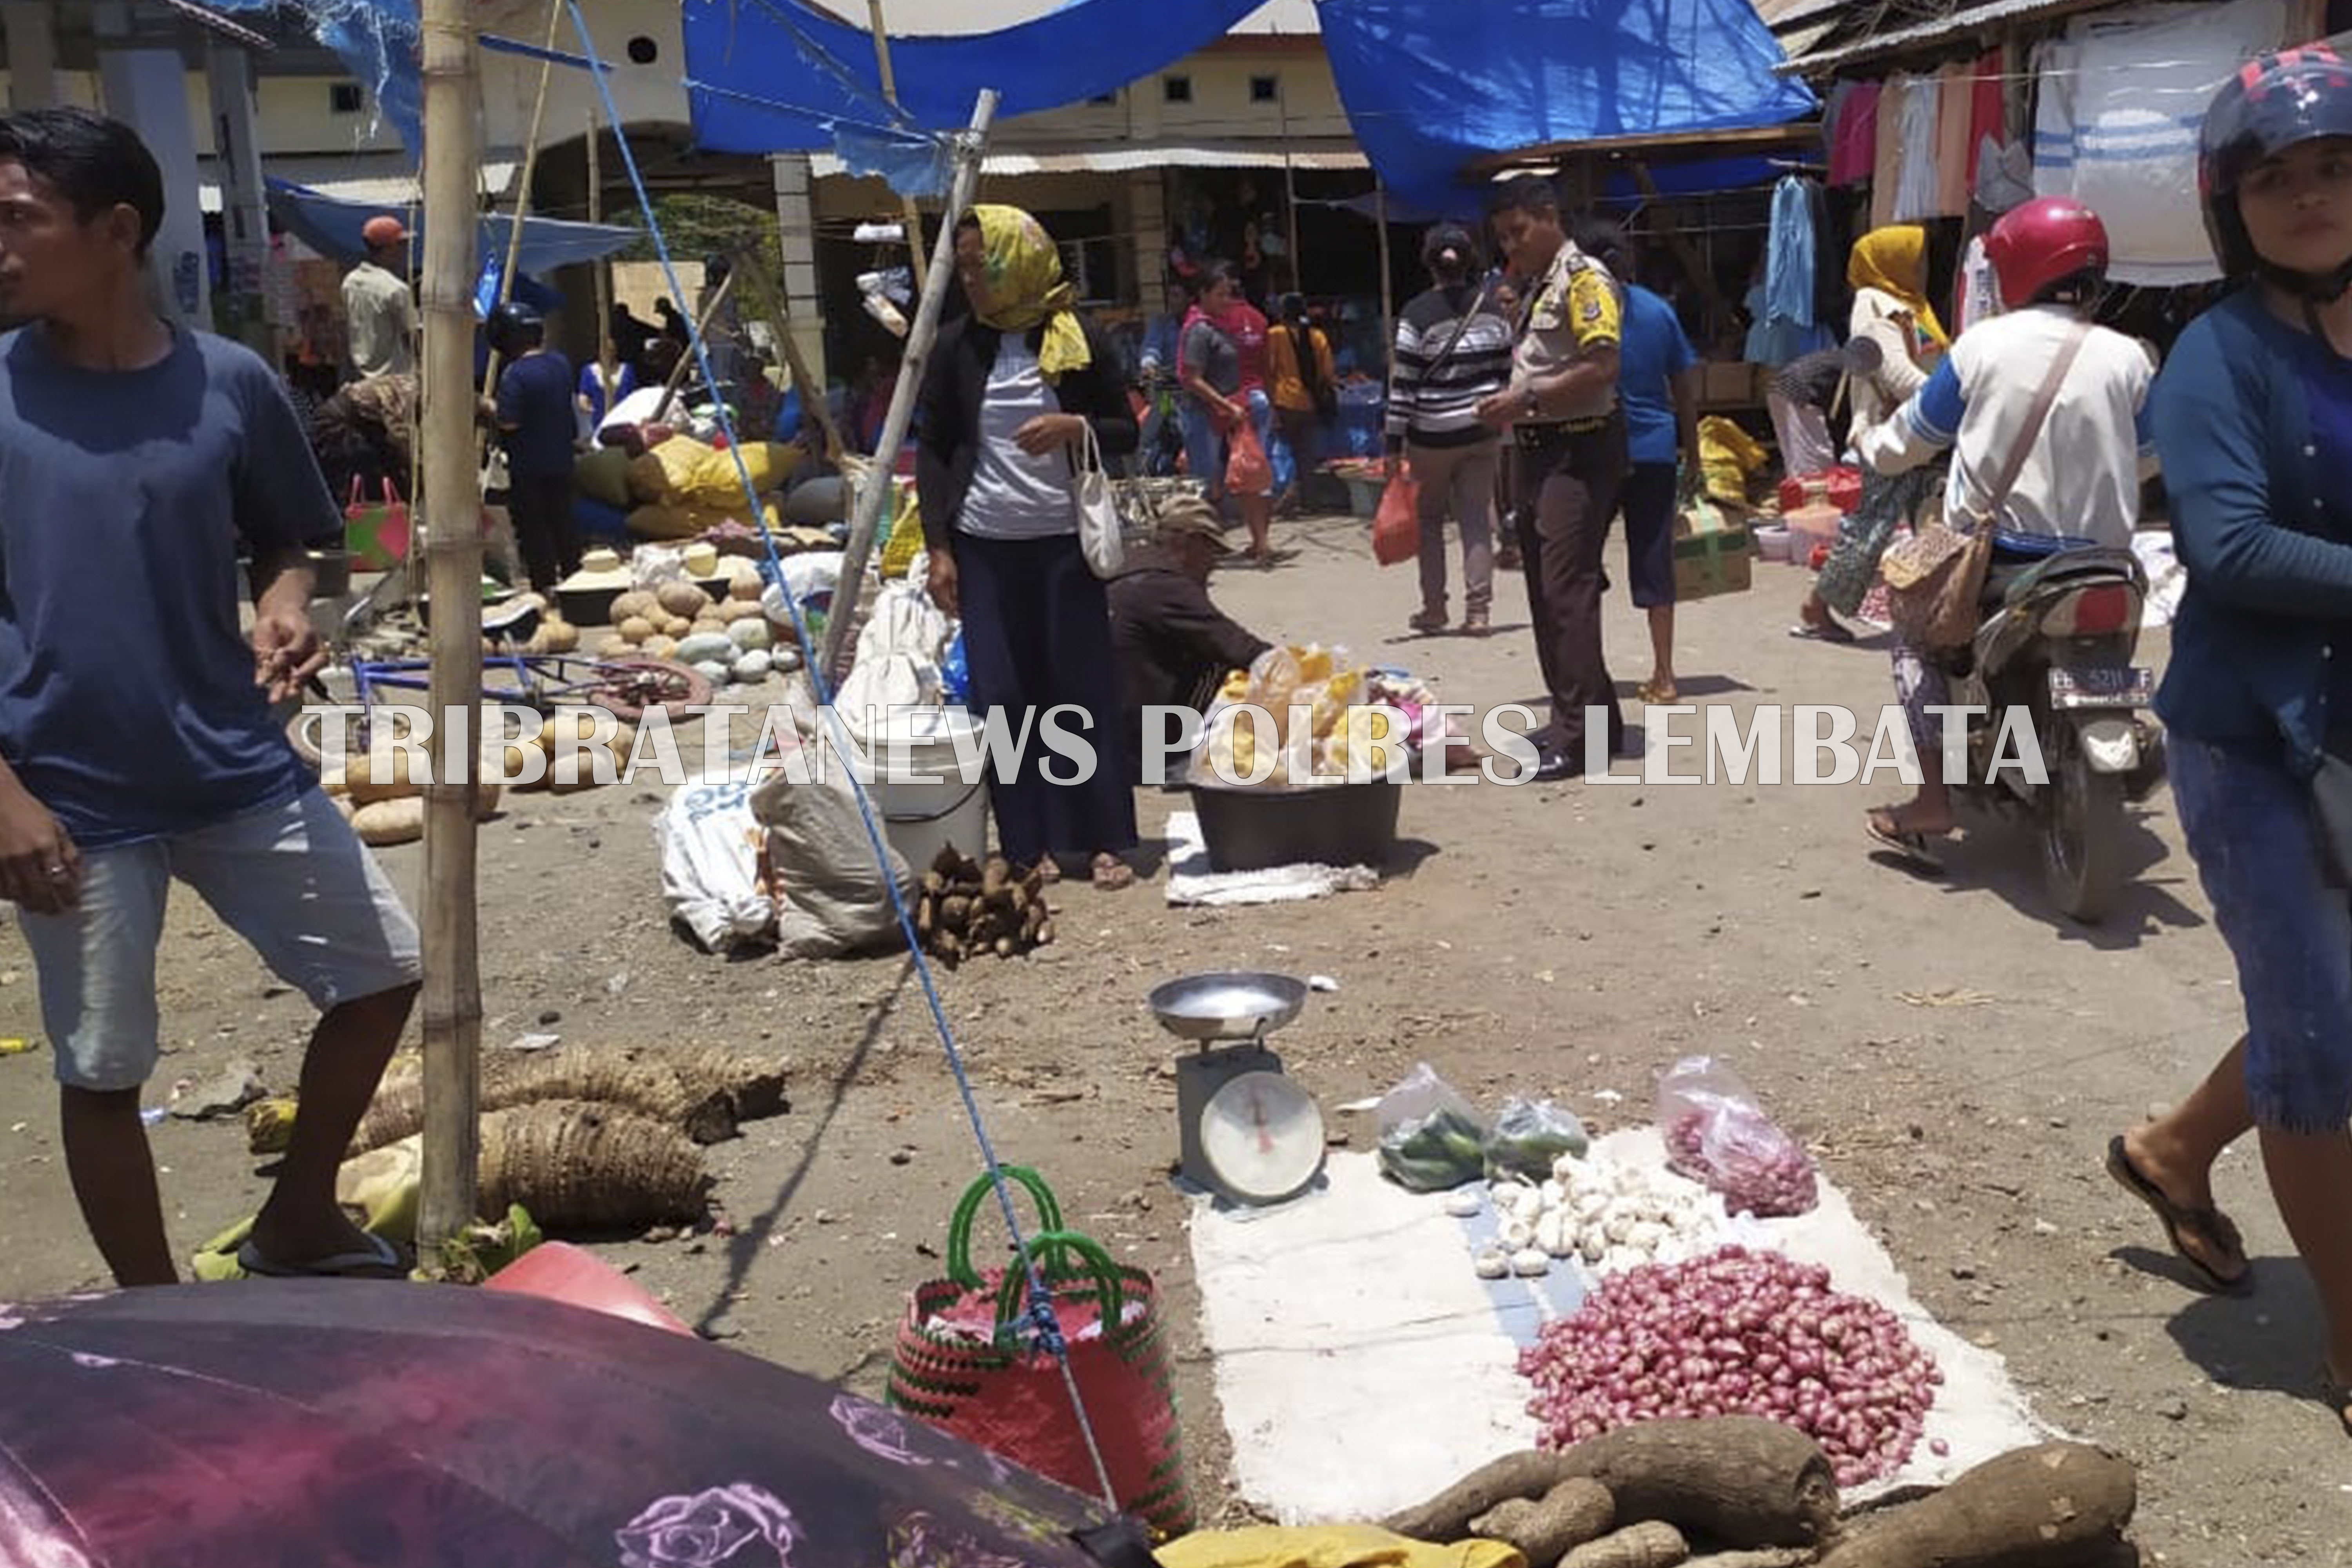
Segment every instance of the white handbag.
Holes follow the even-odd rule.
[[[1104,463],[1098,439],[1091,423],[1087,423],[1075,480],[1075,500],[1078,535],[1087,562],[1097,578],[1109,579],[1123,570],[1125,552],[1121,521],[1111,477]]]

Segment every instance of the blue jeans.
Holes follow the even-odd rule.
[[[2252,1114],[2259,1125],[2299,1134],[2341,1133],[2352,1118],[2352,894],[2325,885],[2310,792],[2274,758],[2200,742],[2177,734],[2168,736],[2168,768],[2177,812],[2219,927],[2236,962],[2248,1026],[2246,1080]]]

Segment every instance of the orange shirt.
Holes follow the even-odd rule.
[[[1317,412],[1316,401],[1307,389],[1292,327],[1278,324],[1267,331],[1266,354],[1270,399],[1276,408],[1303,413]],[[1309,327],[1305,330],[1314,347],[1315,362],[1321,386],[1336,387],[1336,374],[1328,338],[1318,330]]]

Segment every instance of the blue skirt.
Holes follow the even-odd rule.
[[[2247,1086],[2253,1116],[2261,1126],[2305,1135],[2342,1133],[2352,1118],[2352,894],[2326,885],[2310,793],[2277,759],[2200,742],[2176,733],[2168,736],[2168,768],[2178,815],[2220,929],[2235,959],[2248,1026]]]

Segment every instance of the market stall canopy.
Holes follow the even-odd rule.
[[[1819,104],[1809,89],[1774,74],[1784,54],[1748,0],[1525,0],[1510,5],[1465,5],[1437,0],[1322,0],[1323,37],[1344,104],[1359,139],[1389,186],[1418,205],[1447,209],[1463,204],[1465,166],[1483,155],[1537,144],[1774,125],[1812,115]]]
[[[999,118],[1045,110],[1109,93],[1217,40],[1263,4],[1263,0],[1163,0],[1143,6],[1128,0],[1077,0],[1050,14],[985,34],[892,38],[897,110],[882,97],[871,35],[798,0],[686,0],[682,15],[689,100],[698,143],[704,151],[748,153],[835,149],[856,162],[848,135],[896,141],[919,158],[930,134],[963,128],[982,88],[1000,92]]]
[[[366,253],[360,233],[366,221],[388,210],[384,205],[348,202],[274,178],[267,182],[267,200],[271,215],[314,250],[344,261],[356,261]],[[616,253],[644,238],[635,228],[533,217],[524,219],[520,271],[539,276],[562,267],[587,263]],[[485,215],[479,221],[481,255],[503,257],[508,247],[513,219],[507,215]],[[422,211],[401,210],[401,216],[421,243],[424,225]]]

